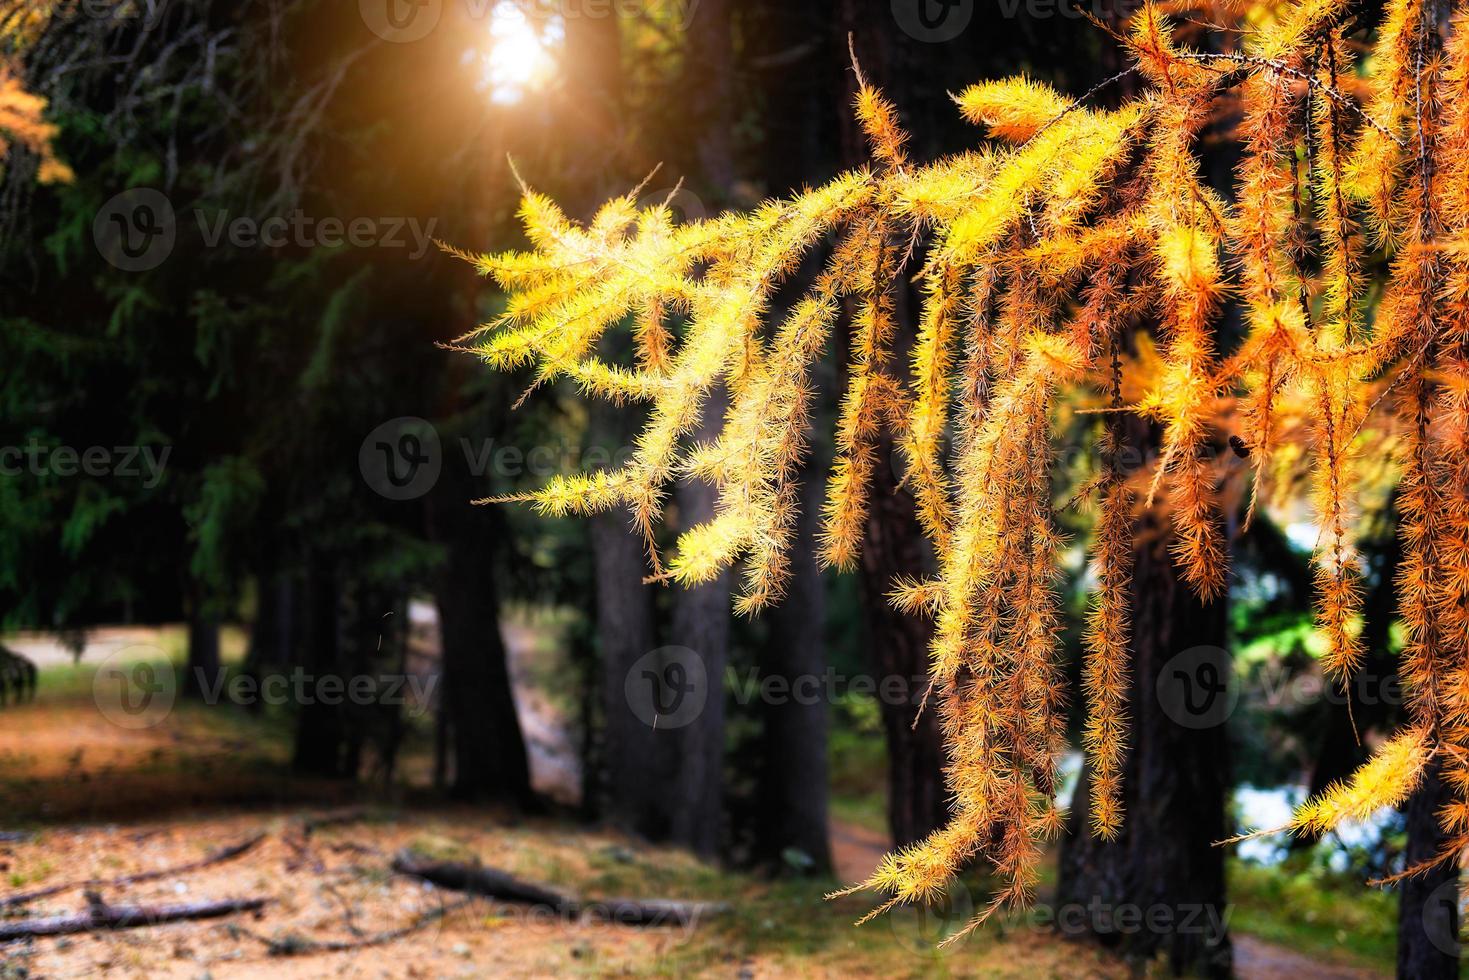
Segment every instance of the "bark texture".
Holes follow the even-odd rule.
[[[816,532],[820,523],[821,477],[810,468],[803,475],[801,510],[793,552],[789,590],[782,604],[766,613],[769,629],[761,675],[782,680],[776,695],[763,708],[764,727],[759,795],[758,847],[767,859],[778,859],[787,848],[799,851],[811,858],[815,872],[830,870],[827,743],[828,727],[827,689],[823,679],[826,666],[824,639],[825,609],[824,585],[816,559]]]
[[[1407,879],[1400,884],[1397,965],[1397,976],[1406,980],[1453,980],[1459,976],[1460,945],[1459,938],[1459,870],[1457,860],[1437,865],[1427,874]],[[1404,861],[1408,867],[1438,857],[1446,841],[1437,817],[1439,809],[1452,798],[1451,791],[1441,778],[1441,762],[1435,761],[1423,783],[1408,803],[1405,811],[1408,840]]]
[[[1224,868],[1225,850],[1214,843],[1227,837],[1226,804],[1230,781],[1226,726],[1230,660],[1226,649],[1227,601],[1200,602],[1164,550],[1161,529],[1144,523],[1135,553],[1131,682],[1128,712],[1133,727],[1123,772],[1125,820],[1117,840],[1109,842],[1093,836],[1087,824],[1090,783],[1084,774],[1071,809],[1069,832],[1063,843],[1058,891],[1058,921],[1072,933],[1091,936],[1129,956],[1148,960],[1163,952],[1174,973],[1227,977],[1232,973],[1232,949],[1228,934]],[[1141,928],[1121,917],[1138,914],[1143,915]]]

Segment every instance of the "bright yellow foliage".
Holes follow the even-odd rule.
[[[42,183],[69,182],[74,178],[71,169],[56,157],[52,145],[58,127],[44,121],[45,100],[27,92],[21,82],[4,63],[0,61],[0,168],[6,162],[13,144],[17,144],[41,158],[36,178]]]
[[[859,74],[858,116],[871,143],[873,166],[752,212],[675,225],[667,209],[614,200],[584,227],[530,191],[522,211],[533,250],[475,260],[510,296],[508,312],[469,344],[496,369],[535,365],[535,383],[571,377],[592,395],[648,402],[651,414],[630,462],[618,472],[563,478],[522,497],[550,513],[587,513],[624,505],[646,537],[655,574],[691,586],[744,561],[743,613],[780,598],[799,498],[793,482],[805,456],[814,364],[841,330],[852,343],[820,544],[825,562],[850,567],[860,553],[880,435],[893,436],[940,565],[935,580],[893,582],[895,604],[936,620],[931,658],[934,698],[949,748],[953,820],[939,833],[888,858],[867,883],[894,903],[931,899],[973,858],[990,860],[1004,884],[975,921],[1034,894],[1042,845],[1063,826],[1053,800],[1064,731],[1056,650],[1058,533],[1052,507],[1052,421],[1058,398],[1080,386],[1105,399],[1093,558],[1098,586],[1086,629],[1084,741],[1093,770],[1091,829],[1109,837],[1122,825],[1121,771],[1126,749],[1131,557],[1139,506],[1162,508],[1181,572],[1204,597],[1227,587],[1225,524],[1218,492],[1228,470],[1251,458],[1258,497],[1268,475],[1290,465],[1307,473],[1321,533],[1316,559],[1320,625],[1330,644],[1324,667],[1343,683],[1358,663],[1359,562],[1351,543],[1356,450],[1369,430],[1399,448],[1405,558],[1399,587],[1408,640],[1403,668],[1413,719],[1355,778],[1302,807],[1293,828],[1318,831],[1402,800],[1440,754],[1458,798],[1443,814],[1457,853],[1469,843],[1469,73],[1469,2],[1459,0],[1453,26],[1439,25],[1427,0],[1393,0],[1371,55],[1360,56],[1343,37],[1346,0],[1280,2],[1209,52],[1185,47],[1160,7],[1146,3],[1121,37],[1146,90],[1114,112],[1091,109],[1026,78],[976,85],[957,97],[961,111],[995,139],[969,153],[915,164],[894,107]],[[1237,95],[1244,152],[1232,196],[1205,184],[1197,146],[1225,94]],[[719,488],[715,517],[682,532],[665,570],[654,536],[671,481],[692,475]],[[894,364],[894,284],[916,272],[924,300],[908,373]],[[799,304],[773,323],[772,294],[830,234],[822,271]],[[1160,457],[1133,471],[1116,421],[1132,411],[1162,427]],[[1374,322],[1367,319],[1364,255],[1388,243],[1393,266]],[[701,410],[718,387],[730,393],[722,433],[709,445],[688,444]],[[639,341],[635,366],[605,364],[596,353],[601,336],[625,323]],[[1233,352],[1216,345],[1224,299],[1240,297],[1247,336]]]
[[[1420,781],[1431,750],[1428,737],[1423,730],[1411,729],[1400,733],[1384,745],[1350,779],[1329,787],[1319,795],[1303,804],[1294,816],[1291,826],[1293,831],[1319,836],[1334,830],[1343,823],[1366,821],[1383,808],[1396,806],[1406,801]]]

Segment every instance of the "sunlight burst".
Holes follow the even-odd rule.
[[[476,65],[479,75],[476,88],[488,94],[490,101],[498,105],[511,105],[521,102],[529,92],[545,87],[552,78],[556,65],[553,49],[559,46],[564,36],[564,29],[558,17],[539,24],[532,22],[517,4],[508,0],[501,0],[492,10],[489,20],[489,48],[466,51],[466,59]]]

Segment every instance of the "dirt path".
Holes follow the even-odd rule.
[[[1249,936],[1235,933],[1233,937],[1235,970],[1238,980],[1298,980],[1308,977],[1318,980],[1375,980],[1386,975],[1369,969],[1337,965]],[[834,820],[831,824],[831,839],[834,864],[839,880],[854,883],[867,878],[887,851],[890,839],[885,835],[855,824]]]
[[[284,833],[303,807],[340,804],[343,790],[287,778],[288,745],[240,712],[181,705],[163,725],[134,732],[107,722],[92,703],[90,683],[44,694],[41,703],[0,711],[0,830],[25,823],[47,825],[33,840],[0,844],[1,892],[182,864],[266,828],[271,838],[243,860],[196,874],[107,892],[114,902],[174,902],[259,895],[270,901],[262,918],[169,926],[43,942],[4,952],[39,976],[317,977],[602,976],[611,973],[729,976],[930,976],[933,943],[922,922],[873,928],[853,947],[847,927],[869,907],[868,897],[825,903],[819,888],[786,907],[750,881],[727,878],[689,858],[574,826],[519,827],[485,811],[405,812],[325,834],[305,859]],[[534,921],[512,909],[483,904],[457,911],[433,927],[384,948],[296,958],[271,957],[264,941],[352,939],[355,933],[399,926],[443,897],[385,872],[387,854],[407,844],[481,856],[530,878],[580,890],[711,898],[706,888],[748,910],[738,923],[693,935],[663,930],[628,930],[591,923]],[[582,778],[566,706],[550,695],[564,658],[546,629],[508,622],[505,633],[536,785],[559,800],[574,801]],[[1117,964],[1044,931],[978,936],[943,966],[953,976],[1112,976]],[[1324,977],[1328,980],[1365,980],[1376,975],[1236,934],[1236,966],[1242,980]],[[885,833],[836,820],[831,828],[836,877],[847,884],[865,879],[888,850]],[[123,628],[96,631],[82,663],[94,663],[129,645],[177,650],[175,631]],[[815,952],[795,960],[758,938],[795,917],[812,930],[793,944]],[[71,652],[42,637],[6,641],[52,669],[72,663]],[[37,904],[32,913],[76,912],[82,897],[74,890]],[[752,946],[733,960],[729,949]]]
[[[1339,966],[1247,936],[1235,934],[1233,938],[1236,973],[1240,980],[1297,980],[1308,977],[1318,980],[1372,980],[1386,975],[1371,970]]]
[[[839,880],[848,883],[855,883],[868,878],[890,847],[890,839],[887,835],[853,823],[833,820],[830,825],[830,836],[834,869]]]
[[[300,838],[298,812],[270,812],[134,825],[49,830],[30,841],[0,846],[0,862],[26,887],[184,865],[223,843],[241,841],[265,830],[267,840],[235,861],[157,881],[103,890],[112,904],[163,904],[230,898],[264,898],[267,904],[259,916],[239,915],[212,922],[183,923],[35,941],[6,948],[0,959],[48,978],[103,976],[216,978],[401,977],[567,976],[616,974],[661,960],[692,940],[692,929],[642,929],[532,915],[516,908],[439,891],[387,870],[391,854],[406,846],[434,849],[446,854],[488,855],[517,874],[565,882],[590,875],[606,849],[627,844],[607,837],[514,827],[492,820],[481,810],[420,814],[404,820],[376,818],[317,831],[307,840]],[[351,942],[448,910],[444,917],[386,946],[295,956],[271,955],[270,943],[299,948],[307,942]],[[84,905],[79,889],[34,902],[32,915],[73,914]]]
[[[1037,930],[974,936],[954,949],[938,951],[926,923],[892,916],[856,932],[851,925],[871,906],[865,897],[826,901],[826,882],[777,882],[718,871],[678,851],[649,847],[617,835],[552,823],[516,823],[480,808],[437,808],[424,810],[368,811],[359,818],[301,835],[303,810],[263,810],[120,825],[54,827],[20,842],[0,843],[0,861],[11,880],[0,894],[91,878],[106,878],[189,865],[210,851],[266,832],[264,841],[235,860],[136,884],[99,888],[109,903],[146,905],[247,898],[265,899],[261,913],[0,945],[5,976],[155,978],[422,978],[701,977],[745,980],[972,977],[1030,980],[1041,977],[1123,980],[1126,968],[1099,950],[1076,947]],[[465,897],[390,872],[390,857],[403,847],[457,862],[481,859],[520,878],[591,898],[622,895],[727,901],[730,913],[682,926],[635,928]],[[308,950],[308,943],[346,943],[422,921],[429,924],[380,946],[336,951]],[[27,915],[75,914],[84,904],[79,888],[31,902]]]
[[[544,628],[507,619],[502,626],[515,693],[517,713],[527,746],[533,786],[538,793],[567,805],[580,803],[582,791],[582,772],[578,746],[573,737],[573,724],[564,707],[553,703],[544,685],[535,682],[535,678],[565,668],[565,653],[554,641],[548,644]]]

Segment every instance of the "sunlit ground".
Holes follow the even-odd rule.
[[[449,808],[429,801],[430,742],[422,730],[410,744],[400,774],[412,784],[390,791],[291,778],[289,717],[180,703],[161,724],[139,731],[121,730],[100,715],[92,698],[97,652],[73,666],[67,653],[8,636],[44,662],[38,702],[0,710],[0,830],[34,831],[33,839],[0,845],[3,892],[181,864],[264,830],[270,835],[259,848],[227,866],[108,892],[118,902],[170,902],[257,895],[271,900],[263,916],[37,941],[23,959],[35,975],[210,976],[418,976],[666,976],[1121,977],[1129,970],[1105,954],[1019,920],[985,929],[949,954],[933,950],[948,924],[909,913],[854,929],[851,924],[871,906],[867,895],[827,903],[823,894],[868,872],[884,850],[881,740],[838,732],[833,741],[833,843],[839,869],[833,878],[778,881],[711,868],[680,854],[549,818],[524,823],[494,810]],[[1393,957],[1395,898],[1301,867],[1266,868],[1231,863],[1232,919],[1242,978],[1388,976]],[[462,860],[479,860],[592,897],[622,895],[732,901],[734,912],[691,933],[529,920],[517,909],[483,902],[450,915],[443,924],[380,949],[282,959],[269,956],[267,942],[288,940],[295,933],[328,940],[392,927],[425,900],[422,887],[396,879],[386,868],[393,852],[405,847]],[[536,707],[526,725],[533,743],[557,727],[556,616],[521,614],[506,623],[520,701]],[[288,840],[302,815],[365,803],[367,819],[318,832],[308,861]],[[101,631],[97,651],[156,648],[176,662],[182,657],[182,630]],[[75,913],[82,898],[75,888],[32,906],[31,914]],[[541,780],[567,777],[552,745],[540,757]],[[225,659],[239,662],[245,637],[228,632]]]

